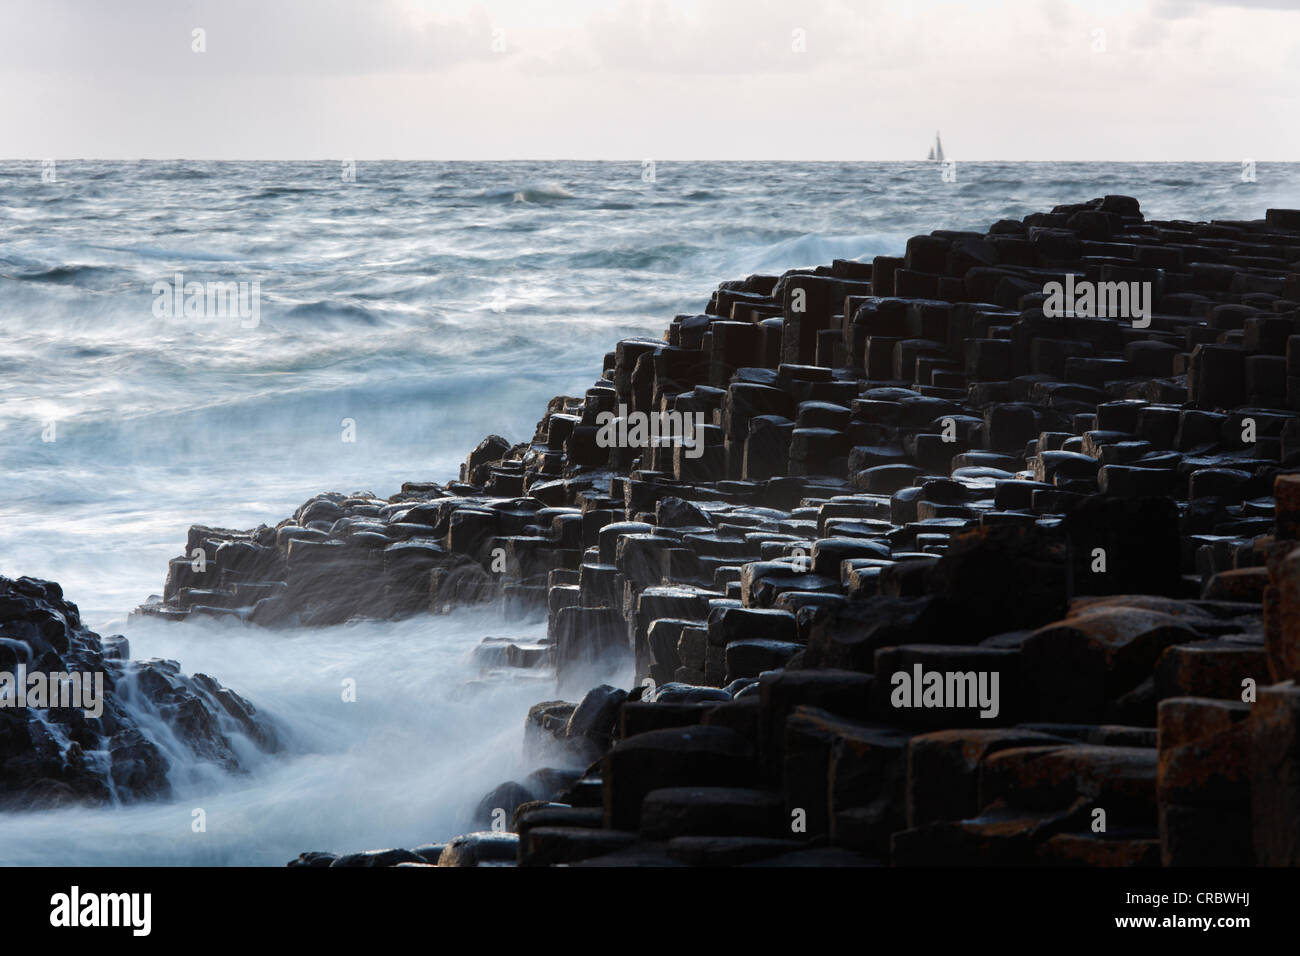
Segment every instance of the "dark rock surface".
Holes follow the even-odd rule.
[[[239,532],[194,527],[151,614],[222,613],[261,623],[328,624],[359,616],[393,617],[493,599],[548,619],[547,650],[515,650],[516,660],[555,668],[560,697],[527,715],[526,742],[589,768],[580,780],[540,799],[605,812],[599,829],[570,820],[530,828],[520,860],[660,865],[934,863],[1152,865],[1298,862],[1300,745],[1300,326],[1300,212],[1272,209],[1259,221],[1147,221],[1133,197],[1110,196],[994,224],[987,234],[941,231],[909,240],[904,254],[724,282],[699,314],[676,316],[663,339],[619,342],[584,396],[554,398],[529,443],[486,438],[451,484],[411,483],[390,500],[363,493],[319,495],[278,527]],[[604,419],[651,413],[702,415],[697,448],[672,439],[635,447],[602,445]],[[669,833],[725,819],[739,792],[781,796],[783,833]],[[1055,285],[1088,288],[1116,303],[1117,283],[1140,283],[1150,310],[1058,308]],[[697,794],[690,813],[657,796],[643,833],[644,801],[663,789]]]

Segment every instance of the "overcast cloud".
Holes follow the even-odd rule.
[[[7,92],[0,155],[9,158],[270,158],[917,159],[939,128],[952,158],[965,159],[1283,160],[1300,158],[1297,94],[1300,89],[1300,0],[519,0],[124,0],[0,0],[0,71]],[[206,52],[193,52],[195,29],[203,31]]]

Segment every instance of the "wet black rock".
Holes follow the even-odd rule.
[[[437,865],[443,867],[488,867],[513,866],[517,864],[519,841],[517,834],[497,831],[481,831],[456,837],[449,841],[439,856]]]
[[[349,854],[332,859],[328,866],[335,867],[350,867],[373,868],[392,867],[404,863],[424,863],[429,861],[411,851],[403,849],[382,849]],[[318,866],[320,858],[329,854],[311,854],[311,859],[299,865]]]

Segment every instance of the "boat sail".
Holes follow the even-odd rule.
[[[936,161],[945,162],[945,157],[938,131],[936,135],[935,145],[933,149],[933,157]]]

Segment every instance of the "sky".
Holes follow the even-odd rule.
[[[964,160],[1300,161],[1300,0],[486,0],[0,0],[0,159],[644,159],[920,160],[939,129],[949,158]]]

